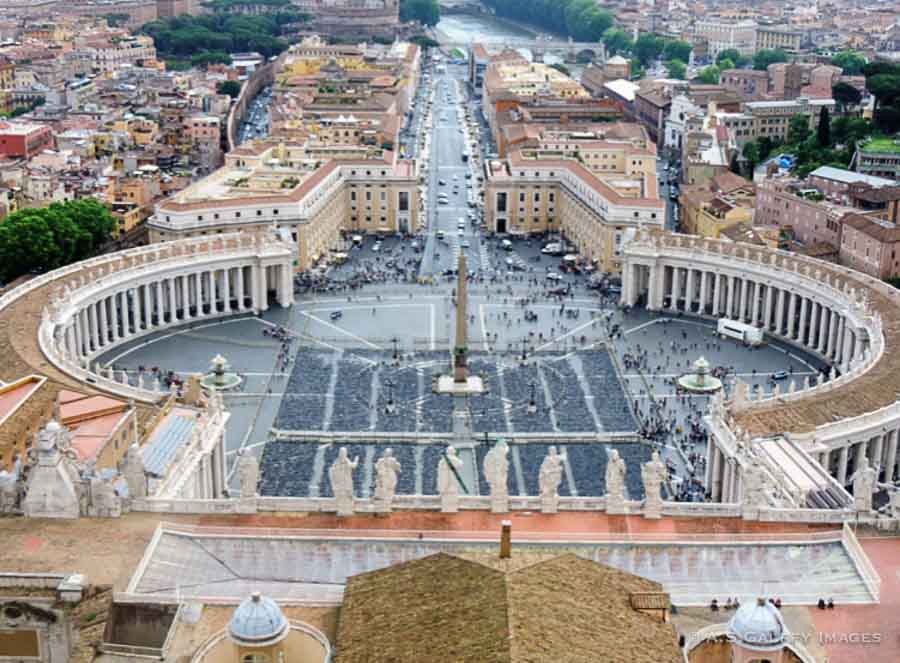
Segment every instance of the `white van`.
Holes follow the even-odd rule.
[[[731,338],[745,343],[752,346],[757,346],[762,344],[764,334],[762,329],[749,324],[725,318],[721,318],[718,322],[717,331],[720,336],[724,338]]]
[[[511,251],[513,250],[513,246],[510,240],[505,239],[501,241],[501,248],[506,251]]]

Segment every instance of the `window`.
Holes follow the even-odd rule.
[[[235,213],[235,217],[237,218],[241,218],[241,212],[239,211]]]
[[[262,211],[261,210],[257,210],[256,212],[257,216],[261,216],[262,215]]]
[[[351,191],[350,194],[350,200],[352,201],[356,201],[356,191]]]
[[[405,191],[400,191],[398,201],[399,211],[404,212],[409,212],[409,192]]]
[[[372,192],[370,191],[366,191],[366,201],[369,202],[372,200]]]
[[[265,654],[257,653],[248,653],[243,656],[240,663],[269,663],[269,658]]]
[[[519,201],[520,203],[524,203],[525,201],[525,194],[524,192],[520,192],[519,195]]]
[[[496,200],[496,211],[504,213],[507,211],[507,200],[508,194],[505,192],[498,192]]]

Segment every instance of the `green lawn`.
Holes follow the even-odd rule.
[[[894,153],[900,153],[900,143],[896,142],[894,138],[881,136],[882,137],[873,137],[866,141],[861,147],[862,150],[871,152]]]

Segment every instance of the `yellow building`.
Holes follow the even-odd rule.
[[[662,226],[665,216],[665,203],[659,199],[655,177],[649,179],[639,178],[601,178],[575,158],[536,158],[523,152],[517,152],[504,161],[488,162],[485,190],[485,223],[490,233],[519,235],[562,233],[584,259],[603,271],[616,272],[620,270],[620,252],[627,233],[632,232],[642,225],[649,228]]]
[[[229,153],[224,167],[157,205],[155,213],[149,222],[151,242],[162,242],[177,238],[251,229],[256,226],[276,224],[291,235],[298,247],[297,270],[306,270],[344,250],[343,233],[413,233],[418,225],[418,183],[413,163],[397,159],[391,152],[381,152],[377,158],[365,159],[330,158],[323,163],[303,145],[272,144],[259,142],[243,146]]]

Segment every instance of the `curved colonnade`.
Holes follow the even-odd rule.
[[[36,339],[43,357],[64,375],[115,395],[151,404],[164,396],[159,384],[130,383],[127,376],[102,367],[94,360],[121,344],[164,329],[204,320],[267,310],[271,295],[284,308],[293,303],[293,267],[296,250],[273,229],[262,229],[256,233],[238,233],[188,239],[126,250],[80,262],[35,278],[0,298],[0,316],[14,315],[15,307],[30,299],[42,306],[36,330],[26,325],[25,333]],[[43,371],[31,347],[15,348],[32,370]]]
[[[715,318],[728,318],[756,325],[777,339],[810,352],[831,365],[830,376],[807,380],[799,388],[793,383],[783,394],[779,386],[767,393],[760,388],[753,393],[738,379],[727,404],[710,412],[711,444],[707,467],[707,486],[717,500],[729,502],[741,500],[740,463],[733,462],[742,442],[762,438],[786,437],[845,487],[866,460],[890,483],[897,475],[897,449],[900,424],[900,291],[878,280],[846,268],[780,250],[661,232],[641,232],[623,248],[623,305],[632,306],[644,303],[649,310],[679,312]]]

